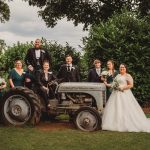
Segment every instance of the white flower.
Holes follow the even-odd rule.
[[[43,50],[40,51],[43,53],[45,53],[45,51]]]
[[[117,90],[118,90],[119,86],[119,84],[116,78],[115,78],[112,83],[111,86],[112,89]]]
[[[5,80],[2,78],[0,78],[0,85],[5,84]]]
[[[108,76],[109,72],[107,71],[102,71],[101,75],[104,76]]]
[[[111,87],[113,90],[117,90],[123,92],[123,88],[119,83],[117,79],[117,76],[113,81],[111,85]]]
[[[74,70],[75,68],[76,67],[72,67],[70,68]]]

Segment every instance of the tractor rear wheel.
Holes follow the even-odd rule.
[[[1,101],[1,113],[2,123],[4,123],[6,125],[12,125],[19,126],[27,124],[37,125],[35,124],[39,123],[41,115],[40,100],[39,100],[37,95],[31,90],[27,88],[23,87],[15,87],[6,92]]]

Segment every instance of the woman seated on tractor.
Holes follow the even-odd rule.
[[[39,94],[44,98],[47,108],[51,107],[50,106],[50,105],[49,101],[55,98],[55,86],[53,84],[51,85],[48,84],[56,79],[56,78],[51,71],[49,71],[50,69],[50,65],[48,61],[44,61],[43,65],[43,69],[42,70],[38,76],[37,79],[37,86]]]

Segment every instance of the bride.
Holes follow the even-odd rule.
[[[103,113],[102,120],[102,129],[105,130],[115,131],[126,132],[150,132],[150,120],[147,119],[145,115],[140,106],[133,95],[130,89],[131,88],[133,87],[133,79],[130,74],[127,73],[127,67],[125,64],[121,64],[119,70],[120,70],[120,74],[117,75],[112,84],[108,84],[107,82],[103,82],[107,85],[105,86],[111,86],[113,89],[113,91],[107,103]]]

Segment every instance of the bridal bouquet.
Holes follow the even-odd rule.
[[[112,83],[111,86],[111,88],[115,90],[119,90],[119,84],[116,78],[115,78]]]
[[[113,81],[112,85],[111,83],[111,87],[113,90],[117,90],[123,92],[124,92],[117,79],[116,77]]]

